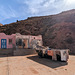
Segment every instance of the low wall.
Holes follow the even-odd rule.
[[[0,55],[13,55],[13,49],[0,49]]]
[[[33,49],[16,49],[18,50],[14,50],[13,54],[14,53],[13,55],[17,56],[28,55],[32,54],[36,54],[36,51]]]
[[[8,55],[13,56],[11,55],[16,56],[21,56],[25,55],[36,54],[36,51],[33,49],[0,49],[0,55]]]

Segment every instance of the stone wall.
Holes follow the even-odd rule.
[[[32,54],[36,54],[36,50],[32,49],[16,49],[18,50],[14,50],[14,54],[13,55],[17,56],[28,55]]]
[[[17,56],[21,56],[25,55],[36,54],[36,50],[32,49],[0,49],[0,55],[4,55]]]
[[[0,49],[0,55],[13,55],[13,49]]]

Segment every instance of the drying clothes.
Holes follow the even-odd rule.
[[[67,51],[63,50],[59,52],[61,52],[61,61],[67,61]]]

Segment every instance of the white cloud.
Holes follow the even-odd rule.
[[[15,10],[10,7],[12,6],[5,7],[1,5],[0,6],[0,14],[1,18],[0,16],[0,21],[13,17],[17,17]]]
[[[75,9],[75,0],[64,0],[64,4],[66,4],[62,7],[64,7],[64,11],[65,10]]]
[[[25,18],[29,16],[42,16],[54,14],[60,13],[60,12],[68,10],[73,9],[75,8],[75,0],[11,0],[15,2],[15,6],[19,7],[17,8],[19,9],[15,8],[12,8],[14,7],[10,4],[7,6],[3,5],[5,6],[1,5],[0,6],[0,21],[2,21],[2,20],[14,17],[16,18],[17,17],[22,18],[26,17]]]
[[[59,10],[63,3],[63,2],[64,1],[61,1],[56,2],[56,0],[41,0],[35,1],[37,0],[30,0],[32,1],[28,0],[29,1],[24,0],[26,1],[24,3],[28,5],[30,13],[33,15],[47,15],[52,14],[57,12],[57,8],[59,8]],[[60,3],[61,2],[62,2],[62,4]]]
[[[66,0],[66,4],[69,5],[75,4],[75,0]]]
[[[55,14],[63,11],[66,10],[75,8],[75,0],[21,0],[23,1],[17,0],[20,2],[27,5],[28,7],[28,13],[29,11],[31,15],[36,16],[34,15],[38,16],[36,15],[42,15],[40,16],[45,15]]]

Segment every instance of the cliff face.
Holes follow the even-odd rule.
[[[71,11],[66,11],[56,15],[45,16],[37,17],[29,17],[28,19],[20,21],[18,21],[15,23],[8,24],[0,27],[0,32],[3,32],[7,34],[10,34],[19,32],[19,33],[27,35],[28,34],[35,35],[39,35],[40,33],[43,37],[44,45],[46,46],[50,46],[52,48],[64,48],[62,49],[67,48],[69,48],[71,51],[71,53],[75,53],[75,10],[69,10]]]
[[[0,26],[2,26],[4,25],[0,23]]]

